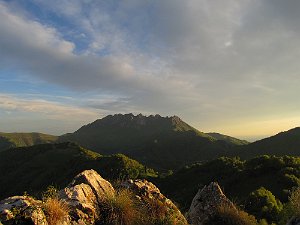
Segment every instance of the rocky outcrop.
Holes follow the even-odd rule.
[[[56,218],[56,225],[82,225],[105,224],[106,218],[110,219],[111,213],[120,213],[121,217],[122,212],[115,211],[115,205],[112,205],[112,208],[104,208],[110,207],[108,199],[118,199],[118,195],[112,185],[104,179],[94,170],[86,170],[76,176],[70,184],[65,188],[59,191],[58,195],[53,198],[48,198],[43,201],[36,200],[31,197],[25,196],[16,196],[8,198],[0,202],[0,220],[4,225],[23,224],[46,225],[53,224],[53,220],[51,221],[51,212],[58,212],[61,207],[49,209],[49,200],[53,200],[57,201],[61,204],[68,206],[64,212],[65,214],[60,218]],[[129,180],[120,184],[121,188],[125,188],[129,190],[129,196],[138,200],[133,204],[137,204],[140,208],[134,208],[139,220],[143,224],[156,224],[157,221],[160,222],[171,219],[171,224],[182,225],[186,225],[187,221],[173,202],[164,196],[154,184],[145,180]],[[153,223],[151,219],[147,220],[152,217],[155,218]],[[141,216],[140,213],[146,213]],[[162,220],[155,220],[157,218]]]
[[[224,195],[220,187],[217,182],[213,182],[206,186],[202,189],[200,189],[194,198],[192,202],[189,210],[187,214],[187,218],[188,222],[194,225],[202,225],[206,223],[209,219],[210,217],[214,215],[218,207],[224,205],[222,206],[227,206],[235,208],[234,204]]]
[[[185,218],[176,206],[170,199],[166,198],[154,184],[146,180],[142,180],[139,179],[135,180],[129,180],[125,182],[122,183],[121,186],[130,190],[135,194],[137,198],[145,204],[145,205],[153,203],[159,205],[160,207],[164,207],[165,215],[163,215],[167,218],[173,218],[173,223],[179,225],[183,225],[187,224],[187,222]]]
[[[48,225],[45,214],[44,213],[42,209],[42,202],[27,196],[13,196],[15,197],[10,197],[0,201],[0,221],[1,221],[5,224],[25,224],[44,225]]]
[[[64,189],[59,192],[60,199],[62,199],[67,202],[71,210],[70,214],[73,221],[79,224],[94,224],[99,217],[99,207],[105,200],[107,196],[111,196],[115,195],[115,191],[111,184],[100,176],[96,171],[92,170],[86,170],[81,173],[77,175],[69,185]]]

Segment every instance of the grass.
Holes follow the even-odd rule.
[[[186,225],[177,219],[175,210],[170,208],[167,204],[155,198],[139,197],[134,195],[130,190],[126,189],[120,189],[115,196],[108,196],[105,202],[102,207],[100,214],[101,218],[100,219],[99,225],[152,225]]]
[[[48,186],[46,190],[47,191],[44,191],[42,195],[43,199],[43,211],[44,211],[49,225],[57,225],[61,224],[65,221],[68,220],[70,210],[68,204],[64,201],[58,198],[58,189],[53,186]]]
[[[135,225],[141,224],[141,220],[142,216],[141,209],[136,198],[133,193],[126,189],[120,189],[115,196],[107,196],[107,198],[102,207],[101,212],[102,210],[101,215],[102,217],[100,218],[101,222],[100,224],[113,225],[130,225],[137,224]]]
[[[68,219],[69,213],[69,208],[66,202],[57,198],[58,197],[53,197],[55,198],[49,198],[45,201],[43,205],[44,211],[46,215],[47,221],[49,225],[57,225],[61,224]]]
[[[226,205],[222,205],[217,208],[217,210],[216,214],[205,223],[205,225],[212,225],[210,224],[219,225],[258,225],[258,224],[254,216],[250,215],[247,213],[241,210],[231,206]]]

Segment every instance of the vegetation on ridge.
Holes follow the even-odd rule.
[[[263,155],[249,160],[242,160],[238,158],[230,158],[224,157],[204,163],[195,164],[184,168],[165,178],[154,181],[159,187],[168,197],[177,202],[183,211],[187,210],[193,198],[199,189],[213,181],[218,182],[223,189],[227,196],[243,208],[249,213],[257,216],[257,219],[266,219],[267,221],[278,222],[279,220],[282,208],[281,203],[287,203],[291,190],[300,185],[300,157],[284,156],[280,157]],[[265,205],[261,205],[261,209],[272,211],[267,218],[264,214],[258,214],[254,207],[250,207],[250,204],[262,204],[260,199],[265,199]],[[254,196],[256,196],[257,202],[253,202]]]
[[[0,151],[2,151],[10,148],[30,146],[38,144],[53,143],[57,140],[58,137],[52,135],[40,133],[6,133],[0,132]]]
[[[28,147],[21,147],[0,152],[0,199],[13,195],[21,194],[25,191],[34,195],[37,195],[49,185],[54,185],[58,187],[63,187],[68,184],[75,175],[86,169],[94,169],[105,178],[110,180],[131,178],[157,176],[153,170],[144,166],[138,162],[127,157],[127,156],[120,154],[108,156],[103,156],[98,153],[85,149],[75,144],[67,142],[58,144],[45,144]]]

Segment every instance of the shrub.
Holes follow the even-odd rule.
[[[210,224],[219,225],[256,225],[258,224],[254,216],[250,215],[247,213],[243,211],[233,207],[226,205],[222,205],[217,208],[217,212],[204,224],[207,225],[212,225]]]
[[[58,196],[58,189],[55,187],[51,185],[47,187],[46,192],[45,190],[42,194],[42,199],[45,201],[50,198],[57,198]]]
[[[279,218],[281,210],[283,209],[282,203],[277,199],[275,197],[271,192],[263,187],[262,187],[251,193],[250,194],[246,202],[246,203],[245,207],[247,211],[256,216],[256,218],[261,219],[266,219],[269,223],[273,222],[277,222]]]

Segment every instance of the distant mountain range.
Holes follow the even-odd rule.
[[[265,154],[278,155],[293,155],[298,156],[300,152],[300,128],[295,128],[268,138],[263,139],[252,143],[222,134],[216,133],[204,133],[194,128],[183,121],[177,116],[165,117],[158,115],[145,116],[141,114],[137,115],[129,114],[116,114],[104,117],[82,127],[73,133],[69,133],[58,137],[50,135],[38,133],[0,133],[0,151],[15,147],[30,146],[38,144],[49,143],[73,142],[85,148],[90,149],[101,154],[112,154],[121,153],[133,158],[150,167],[160,170],[177,169],[188,164],[201,161],[205,161],[223,156],[239,156],[242,158],[251,158],[256,156]]]

